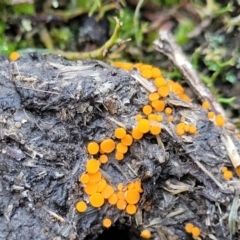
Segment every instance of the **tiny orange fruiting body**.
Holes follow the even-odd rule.
[[[103,227],[109,228],[112,224],[112,223],[111,219],[107,218],[106,218],[104,219],[103,219],[102,223]]]
[[[112,139],[108,138],[110,139],[106,139],[101,142],[100,147],[103,152],[107,153],[111,153],[115,148],[115,143]]]
[[[93,155],[97,154],[99,150],[99,146],[98,143],[94,142],[90,142],[87,147],[88,153],[92,155]]]
[[[85,202],[83,201],[79,201],[78,203],[77,201],[76,207],[77,211],[81,213],[85,212],[87,210],[87,206]]]
[[[185,231],[188,233],[192,233],[192,230],[194,227],[192,223],[189,223],[185,224]]]
[[[141,233],[140,235],[142,238],[149,239],[151,238],[151,234],[150,230],[146,229],[144,229]]]
[[[218,114],[215,119],[216,124],[220,127],[222,127],[224,125],[225,121],[225,120],[221,114]]]
[[[115,131],[115,137],[119,139],[123,139],[121,138],[125,137],[126,133],[126,130],[123,128],[117,128]]]
[[[92,206],[97,208],[102,206],[104,203],[104,198],[102,194],[100,193],[95,193],[91,195],[89,199],[89,201]]]
[[[151,126],[149,121],[146,119],[141,119],[137,124],[137,129],[142,133],[147,133],[150,129]]]

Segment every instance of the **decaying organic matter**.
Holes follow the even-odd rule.
[[[88,202],[88,198],[84,193],[78,179],[81,174],[85,172],[85,166],[88,159],[87,144],[92,141],[100,142],[107,138],[114,138],[115,128],[124,126],[129,133],[136,124],[135,117],[147,103],[148,87],[146,80],[142,79],[135,70],[130,72],[112,67],[102,61],[90,60],[71,62],[57,56],[44,56],[37,54],[31,54],[11,63],[4,57],[0,57],[0,97],[0,135],[1,139],[0,168],[0,239],[96,239],[104,230],[102,223],[103,219],[109,219],[120,227],[130,227],[130,239],[139,238],[143,229],[148,229],[154,239],[189,239],[193,238],[183,228],[188,221],[201,229],[200,239],[239,239],[238,225],[239,219],[239,179],[236,175],[228,182],[222,177],[221,168],[225,166],[232,168],[230,152],[235,151],[234,157],[239,156],[240,142],[235,135],[224,128],[220,128],[208,119],[206,112],[202,107],[192,103],[188,103],[169,97],[168,104],[172,106],[176,117],[173,122],[161,121],[162,132],[159,136],[145,135],[143,139],[134,142],[123,161],[119,162],[114,159],[114,154],[110,154],[108,161],[102,168],[102,173],[110,184],[116,187],[119,182],[128,183],[140,177],[143,190],[136,215],[130,216],[106,203],[100,208],[88,207],[86,212],[78,213],[75,208],[76,203],[81,200]],[[183,116],[197,126],[198,134],[179,136],[175,133],[175,121],[179,121]]]

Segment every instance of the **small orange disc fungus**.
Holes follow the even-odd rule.
[[[104,198],[102,194],[100,193],[95,193],[91,195],[89,199],[90,203],[92,206],[97,208],[102,206],[104,203]]]
[[[113,193],[108,199],[109,204],[111,205],[115,205],[117,203],[118,199],[117,194],[115,193]]]
[[[154,82],[155,86],[159,88],[160,87],[164,86],[166,83],[165,79],[163,77],[159,77],[155,79]]]
[[[168,108],[165,108],[164,112],[166,113],[164,114],[171,115],[172,113],[172,109],[170,107],[166,107]]]
[[[93,183],[88,183],[84,188],[84,192],[89,195],[91,195],[97,192],[98,188],[98,185]]]
[[[102,192],[105,187],[106,187],[107,183],[105,179],[103,178],[98,182],[97,187],[97,192]]]
[[[101,179],[102,176],[100,171],[95,172],[97,173],[92,174],[88,174],[89,176],[89,183],[98,183]]]
[[[161,115],[156,115],[156,121],[159,122],[163,121],[163,116]]]
[[[124,138],[121,139],[121,143],[125,145],[126,146],[130,146],[132,144],[133,140],[132,136],[130,134],[126,134]]]
[[[146,229],[144,229],[141,233],[140,235],[142,238],[149,239],[151,238],[151,234],[150,230]]]
[[[125,192],[121,191],[119,191],[118,193],[117,191],[117,196],[119,200],[125,200]]]
[[[152,113],[152,107],[149,105],[145,105],[142,110],[145,115],[150,115],[148,114]]]
[[[136,206],[132,204],[128,204],[126,208],[126,212],[131,215],[135,214],[137,210],[137,207]]]
[[[138,121],[142,119],[143,118],[141,114],[137,114],[139,115],[136,115],[135,119]]]
[[[187,223],[185,226],[185,231],[188,233],[192,233],[192,230],[194,227],[192,223]]]
[[[155,100],[154,102],[153,100],[151,104],[154,109],[159,112],[163,111],[165,107],[165,102],[161,100]]]
[[[99,146],[98,143],[94,142],[90,142],[87,147],[88,153],[92,155],[93,155],[97,154],[99,150]]]
[[[151,134],[156,135],[160,134],[161,132],[161,127],[157,125],[152,125],[150,129]]]
[[[91,174],[95,173],[99,170],[100,164],[100,162],[98,160],[94,159],[91,159],[87,161],[86,168],[87,172]]]
[[[157,121],[157,115],[155,114],[149,114],[148,116],[148,120],[153,121]]]
[[[134,188],[140,193],[144,192],[143,191],[142,187],[141,186],[141,181],[139,180],[134,183]]]
[[[128,151],[128,147],[125,145],[121,143],[118,143],[116,147],[117,152],[124,154],[125,153]]]
[[[80,182],[84,184],[88,183],[89,179],[89,175],[84,173],[84,174],[81,175],[79,179]]]
[[[20,56],[21,55],[17,52],[12,52],[9,57],[11,61],[16,61]]]
[[[124,210],[126,208],[127,204],[125,200],[121,200],[121,199],[117,201],[117,208],[120,210]]]
[[[117,186],[118,191],[122,191],[123,189],[123,183],[119,183]]]
[[[132,131],[132,137],[137,140],[141,139],[143,137],[143,133],[141,132],[136,128],[135,127]]]
[[[125,198],[127,202],[127,203],[131,204],[135,204],[139,201],[140,197],[140,195],[138,191],[134,189],[130,189],[128,190],[127,190],[125,194]]]
[[[202,103],[202,107],[205,109],[209,109],[210,107],[210,106],[209,102],[205,101]]]
[[[182,136],[184,133],[184,128],[176,128],[176,132],[178,136]]]
[[[148,97],[149,100],[152,101],[158,100],[160,97],[158,93],[156,92],[152,93],[150,93]]]
[[[103,154],[99,157],[99,161],[104,164],[105,163],[109,162],[108,161],[108,156],[104,154]]]
[[[121,138],[125,137],[126,133],[126,130],[123,128],[117,128],[115,131],[115,137],[119,139],[123,139]]]
[[[79,201],[76,205],[76,207],[77,211],[81,213],[86,211],[87,210],[87,206],[85,202],[83,201]]]
[[[221,116],[220,114],[216,116],[215,121],[218,126],[221,127],[224,125],[225,121],[225,120],[222,115]]]
[[[147,79],[153,78],[152,77],[152,70],[150,69],[143,69],[141,72],[142,77],[146,78]]]
[[[111,219],[107,218],[106,218],[104,219],[103,219],[102,223],[103,227],[108,228],[112,225],[112,223]]]
[[[115,143],[112,139],[108,138],[110,139],[103,140],[100,145],[101,150],[106,153],[111,153],[115,148]]]
[[[224,172],[223,175],[224,179],[228,180],[232,178],[233,177],[233,173],[230,171],[228,170]]]
[[[124,156],[124,154],[119,152],[116,152],[115,157],[115,159],[119,161],[123,160]]]
[[[199,228],[197,227],[193,227],[192,231],[192,235],[196,237],[200,236],[201,232]]]
[[[154,67],[152,69],[152,76],[153,78],[157,78],[162,76],[161,72],[158,68]]]
[[[189,132],[189,133],[193,134],[197,132],[197,130],[196,126],[192,125],[190,125]]]
[[[165,86],[161,86],[158,91],[158,94],[162,97],[167,97],[169,94],[169,88],[168,87],[164,85]]]
[[[215,113],[211,111],[209,112],[208,113],[208,117],[209,119],[213,119],[215,115]]]
[[[138,122],[137,127],[137,128],[140,132],[144,133],[147,133],[150,129],[151,126],[149,121],[146,119],[142,119]]]
[[[107,184],[105,188],[103,189],[101,193],[102,193],[102,196],[106,199],[108,199],[114,192],[114,188],[112,186]]]

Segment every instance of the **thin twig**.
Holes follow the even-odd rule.
[[[208,101],[211,105],[211,109],[216,112],[221,114],[227,119],[225,112],[221,105],[216,101],[216,99],[209,89],[205,86],[199,77],[196,71],[186,57],[178,45],[174,41],[172,34],[166,30],[160,30],[158,39],[154,41],[155,46],[156,50],[167,56],[179,70],[183,76],[189,84],[196,95],[199,98],[203,101]],[[228,119],[229,124],[228,125],[228,129],[235,129],[234,125],[231,124]]]

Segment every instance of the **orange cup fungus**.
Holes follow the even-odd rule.
[[[154,79],[157,78],[161,77],[162,75],[161,71],[157,68],[155,67],[153,67],[152,70],[152,76]]]
[[[160,97],[158,93],[156,92],[152,93],[150,93],[148,97],[149,100],[152,101],[158,100]]]
[[[132,215],[136,213],[137,209],[137,207],[136,206],[132,204],[128,204],[126,208],[126,212],[130,215]]]
[[[205,109],[209,109],[210,107],[210,106],[209,102],[205,101],[202,103],[202,107]]]
[[[112,223],[111,219],[107,218],[106,218],[104,219],[103,219],[102,223],[103,227],[107,228],[111,227]]]
[[[101,150],[106,153],[111,153],[115,148],[115,143],[112,139],[108,138],[110,139],[103,140],[100,145]]]
[[[121,143],[126,146],[128,146],[132,145],[133,141],[133,139],[131,135],[130,134],[126,134],[125,137],[124,136],[121,140]]]
[[[162,97],[167,97],[169,94],[169,88],[168,87],[164,85],[165,86],[161,86],[158,91],[158,94]]]
[[[100,164],[100,162],[98,160],[94,159],[91,159],[87,161],[86,168],[87,172],[91,174],[95,173],[99,170]]]
[[[155,86],[159,88],[165,85],[166,83],[165,79],[163,77],[159,77],[157,78],[156,78],[154,82]]]
[[[145,115],[147,115],[151,114],[153,109],[152,108],[150,105],[145,105],[142,110]]]
[[[99,157],[99,161],[104,164],[108,162],[108,156],[104,154],[103,154]]]
[[[124,210],[126,208],[127,204],[128,203],[124,200],[119,199],[117,202],[117,208],[120,210]]]
[[[128,204],[135,204],[139,201],[140,197],[140,196],[139,192],[135,189],[128,189],[125,194],[125,198]]]
[[[81,213],[85,212],[87,210],[87,206],[85,202],[83,201],[79,201],[78,203],[77,201],[76,207],[77,211]]]
[[[117,152],[124,154],[128,151],[128,147],[120,142],[120,143],[117,144],[116,148]]]
[[[92,206],[97,208],[102,206],[104,203],[104,198],[102,194],[100,193],[95,193],[91,195],[89,199],[89,201]]]
[[[118,199],[117,194],[115,193],[113,193],[108,199],[109,204],[111,205],[115,205],[117,203]]]
[[[191,234],[195,237],[199,237],[201,233],[201,230],[197,227],[195,226],[191,223],[187,223],[185,226],[185,231],[190,234]]]
[[[151,234],[150,230],[146,229],[144,229],[141,233],[140,235],[142,238],[149,239],[151,238]]]
[[[165,107],[165,102],[161,100],[153,100],[151,104],[154,109],[159,112],[163,111]]]
[[[224,179],[228,180],[232,178],[233,177],[233,173],[231,171],[227,170],[228,171],[223,172],[223,175]]]
[[[157,135],[161,133],[161,127],[157,125],[152,125],[150,129],[150,133],[154,135]]]
[[[119,139],[121,139],[125,137],[126,135],[126,130],[123,128],[117,128],[115,131],[115,137]]]
[[[208,117],[209,119],[213,119],[215,117],[215,113],[211,111],[209,112],[208,113]]]
[[[146,119],[141,119],[137,124],[137,129],[142,133],[147,133],[150,129],[151,126],[149,121]]]
[[[89,175],[84,173],[84,174],[81,175],[79,179],[79,181],[83,184],[84,184],[88,183],[89,179]]]
[[[164,111],[166,113],[164,114],[171,115],[172,113],[172,109],[170,107],[166,107]]]
[[[112,186],[107,184],[105,188],[103,189],[101,193],[102,193],[102,196],[106,199],[108,199],[114,192],[114,188]]]
[[[216,116],[215,121],[217,126],[222,127],[224,125],[225,121],[225,120],[221,114],[220,114]]]
[[[20,58],[20,54],[17,52],[12,52],[9,57],[11,61],[15,61]]]
[[[124,156],[124,154],[120,152],[116,152],[115,157],[115,159],[119,161],[123,160]]]
[[[98,153],[99,149],[99,145],[95,142],[90,142],[87,147],[88,153],[92,155],[94,155]]]

